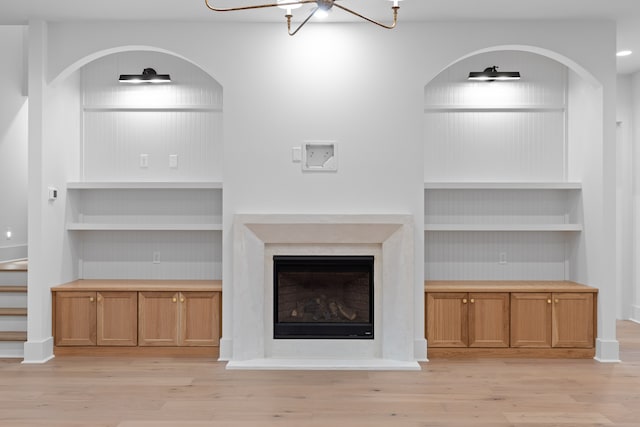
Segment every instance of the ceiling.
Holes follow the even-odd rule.
[[[624,74],[640,71],[640,0],[482,0],[406,0],[401,3],[400,24],[404,21],[421,22],[463,20],[496,20],[577,19],[584,20],[607,19],[617,22],[617,50],[628,49],[635,52],[631,56],[617,59],[618,72]],[[208,10],[204,4],[204,0],[114,0],[103,1],[83,0],[0,0],[0,24],[25,24],[30,19],[42,19],[50,21],[81,20],[129,20],[194,21],[216,22],[227,21],[284,21],[282,10],[276,8],[247,12],[214,13]],[[342,4],[368,16],[385,21],[390,19],[390,3],[385,0],[340,0]],[[209,0],[221,7],[254,4],[262,0]],[[329,19],[336,21],[352,20],[350,15],[335,9]]]

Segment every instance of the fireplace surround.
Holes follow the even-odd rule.
[[[418,325],[422,315],[419,302],[423,291],[414,281],[414,254],[413,217],[409,215],[384,215],[236,214],[233,225],[233,279],[223,282],[223,336],[221,340],[220,359],[227,361],[227,369],[366,369],[419,370],[418,360],[426,360],[426,344]],[[374,290],[373,319],[375,334],[374,339],[274,339],[273,322],[273,279],[274,275],[273,256],[369,256],[374,258]]]

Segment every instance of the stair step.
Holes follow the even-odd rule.
[[[3,332],[0,332],[0,341],[21,341],[26,342],[27,340],[27,332],[19,331],[7,331]]]
[[[19,260],[15,260],[6,262],[0,262],[0,271],[28,271],[28,263],[26,259]]]
[[[18,293],[27,292],[27,285],[0,285],[0,293],[5,292]]]
[[[0,308],[0,316],[26,316],[27,314],[27,308]]]

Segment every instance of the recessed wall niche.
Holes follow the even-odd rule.
[[[77,250],[78,279],[109,279],[220,280],[222,276],[222,87],[207,73],[185,60],[166,54],[154,52],[124,52],[103,57],[84,66],[80,72],[80,97],[83,121],[80,154],[80,170],[76,181],[67,183],[68,202],[66,216],[66,227]],[[154,84],[123,84],[118,81],[120,74],[140,74],[146,68],[153,68],[159,74],[170,74],[172,83]]]
[[[83,115],[82,179],[86,181],[222,181],[222,86],[200,68],[182,59],[164,53],[135,51],[108,55],[83,66],[81,73],[81,91]],[[172,82],[167,84],[123,84],[118,82],[119,74],[140,74],[144,68],[154,68],[158,73],[171,75]]]
[[[565,65],[540,55],[519,51],[497,51],[476,55],[459,61],[443,71],[425,87],[424,121],[425,133],[425,280],[572,280],[571,267],[575,260],[575,248],[583,230],[582,186],[581,182],[569,182],[568,114],[569,72]],[[468,73],[496,65],[500,71],[520,71],[521,81],[467,81]]]
[[[444,70],[425,87],[424,95],[425,103],[425,181],[561,181],[566,179],[567,157],[566,127],[567,97],[567,68],[561,63],[540,55],[519,51],[497,51],[477,55],[461,60]],[[520,71],[522,78],[517,81],[467,81],[469,71],[480,71],[494,64],[501,71]]]

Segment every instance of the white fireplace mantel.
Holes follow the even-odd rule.
[[[232,337],[224,337],[221,343],[221,360],[228,360],[227,369],[393,369],[416,370],[421,369],[414,356],[414,264],[413,219],[411,215],[380,214],[350,215],[240,214],[235,216],[233,234],[233,284],[224,288],[227,304],[223,309],[226,319],[231,321]],[[375,255],[374,276],[374,308],[375,338],[371,340],[354,339],[330,340],[274,340],[272,319],[273,289],[273,273],[272,256],[285,255]]]

